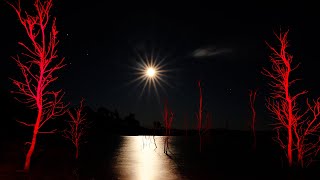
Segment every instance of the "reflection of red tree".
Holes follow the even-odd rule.
[[[250,106],[252,113],[252,118],[251,122],[250,127],[252,131],[253,139],[253,149],[257,148],[256,147],[256,132],[255,128],[256,118],[256,113],[254,105],[256,97],[257,91],[258,90],[250,90],[249,92],[250,102]]]
[[[271,71],[263,69],[263,74],[273,80],[270,84],[272,90],[271,97],[267,102],[267,107],[273,114],[278,121],[275,129],[277,133],[277,137],[275,139],[286,152],[289,166],[293,165],[295,159],[296,159],[296,163],[302,167],[309,165],[317,154],[320,147],[320,138],[319,131],[320,123],[318,118],[320,114],[320,100],[319,98],[311,104],[307,99],[307,106],[306,110],[301,109],[297,100],[300,96],[306,94],[308,91],[301,91],[294,94],[289,90],[295,82],[296,83],[297,79],[290,79],[292,71],[293,71],[299,67],[299,65],[292,67],[292,56],[287,51],[288,43],[287,39],[288,31],[284,33],[282,32],[276,36],[280,42],[280,49],[278,50],[268,45],[273,54],[269,57],[272,64]],[[282,135],[282,131],[286,131],[286,135]]]
[[[164,153],[168,154],[167,153],[168,148],[169,150],[169,138],[171,134],[171,127],[174,115],[172,111],[169,109],[168,105],[168,101],[166,100],[165,99],[164,110],[163,116],[164,120],[165,130],[165,134],[166,138],[165,136],[164,149]]]
[[[84,137],[87,132],[88,124],[88,123],[84,113],[83,115],[83,103],[84,99],[82,99],[78,108],[75,109],[75,115],[69,110],[67,111],[69,115],[71,120],[69,121],[68,122],[69,128],[64,131],[64,137],[72,142],[75,147],[76,151],[75,158],[78,159],[79,153],[79,149],[81,144],[83,143]]]
[[[53,74],[58,70],[64,67],[63,59],[58,59],[57,50],[58,41],[57,38],[58,31],[56,30],[55,19],[51,22],[49,21],[50,17],[50,10],[52,6],[52,0],[48,0],[43,2],[39,0],[34,1],[35,13],[33,15],[21,9],[20,2],[16,5],[10,4],[17,14],[20,22],[23,26],[27,34],[27,36],[30,41],[29,45],[19,41],[19,43],[26,51],[21,55],[26,58],[26,61],[22,61],[19,56],[13,58],[22,72],[23,80],[13,80],[13,84],[19,89],[13,93],[24,96],[27,98],[20,101],[29,105],[32,109],[36,109],[37,113],[37,117],[34,123],[18,122],[24,125],[33,127],[33,134],[29,149],[27,153],[24,167],[24,171],[28,171],[30,167],[30,162],[36,143],[38,133],[52,133],[55,131],[43,132],[38,131],[44,126],[44,124],[49,120],[64,113],[64,109],[65,107],[62,102],[63,94],[61,90],[57,91],[48,90],[49,85],[50,85],[59,78]]]
[[[199,109],[197,115],[196,113],[197,123],[198,121],[197,126],[199,138],[199,150],[201,153],[202,147],[202,135],[207,132],[207,131],[209,128],[210,122],[211,124],[211,119],[212,117],[210,113],[206,113],[206,125],[207,126],[203,127],[203,122],[202,124],[203,118],[203,104],[202,91],[201,82],[199,79],[198,83],[199,91],[200,91],[199,100]]]

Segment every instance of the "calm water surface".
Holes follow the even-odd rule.
[[[175,162],[170,155],[170,153],[176,153],[174,147],[170,147],[170,152],[167,156],[163,151],[163,145],[165,138],[164,136],[123,136],[121,144],[115,155],[113,165],[113,171],[118,179],[141,180],[155,180],[164,179],[168,180],[183,179],[187,178],[183,177],[179,171],[178,166]],[[174,141],[174,136],[169,140]]]

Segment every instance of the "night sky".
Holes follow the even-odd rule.
[[[54,1],[54,5],[52,15],[56,16],[60,42],[58,49],[61,56],[66,58],[65,62],[68,66],[59,72],[59,78],[52,88],[63,88],[67,94],[65,100],[77,104],[83,96],[94,110],[102,105],[111,110],[117,109],[123,117],[132,111],[143,126],[151,126],[152,122],[158,120],[162,121],[161,115],[163,107],[163,100],[167,98],[170,106],[177,116],[172,126],[182,127],[185,114],[190,122],[196,125],[195,114],[198,104],[199,92],[197,81],[202,80],[205,109],[213,113],[213,127],[220,128],[224,127],[227,119],[231,129],[247,129],[250,118],[249,99],[248,89],[258,89],[257,104],[257,129],[264,129],[272,122],[264,105],[264,101],[269,92],[266,85],[268,79],[260,74],[262,67],[270,68],[268,57],[270,53],[265,41],[273,45],[278,45],[273,32],[289,29],[290,52],[294,55],[294,62],[301,62],[301,68],[296,71],[295,76],[304,79],[295,87],[310,90],[308,96],[312,98],[318,97],[320,92],[318,67],[320,59],[319,51],[320,31],[318,24],[320,13],[315,4],[305,2],[279,1],[212,1],[208,3],[202,3],[197,1],[178,3],[167,3],[163,1],[151,1],[147,3],[125,4],[117,5],[105,2],[95,1]],[[14,11],[5,2],[1,1],[0,6],[1,37],[0,46],[0,84],[1,92],[5,91],[9,92],[14,88],[10,83],[9,77],[20,78],[21,74],[10,57],[22,51],[16,42],[27,39]],[[169,70],[166,79],[169,85],[163,84],[163,90],[158,86],[158,97],[154,90],[146,91],[141,95],[142,87],[130,82],[137,77],[133,68],[137,66],[138,54],[151,56],[152,52],[161,59],[165,57],[164,63],[164,69]]]

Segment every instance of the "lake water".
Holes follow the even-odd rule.
[[[164,152],[163,146],[165,137],[160,136],[123,136],[121,144],[115,155],[114,160],[113,171],[118,179],[143,180],[157,180],[164,179],[168,180],[183,179],[187,179],[181,175],[175,162],[167,155]],[[169,155],[176,152],[174,147],[171,147]],[[174,141],[174,137],[170,139]]]
[[[112,165],[113,179],[136,180],[167,180],[210,179],[218,180],[223,179],[272,179],[276,177],[284,179],[296,179],[298,178],[287,173],[282,169],[278,159],[279,156],[274,154],[272,150],[268,149],[262,145],[258,146],[262,151],[255,150],[254,152],[252,149],[250,138],[233,136],[231,138],[226,135],[219,135],[214,138],[204,138],[201,153],[199,150],[199,140],[197,136],[192,136],[188,137],[180,136],[170,137],[169,142],[169,149],[168,154],[164,154],[164,146],[165,136],[122,136],[120,139],[120,144],[116,150],[112,160]],[[274,174],[282,174],[276,176]]]
[[[41,154],[34,156],[32,172],[29,174],[14,173],[16,167],[12,167],[13,171],[10,173],[4,173],[0,174],[0,179],[7,180],[27,179],[38,180],[54,180],[58,179],[63,180],[128,180],[198,180],[211,179],[215,180],[234,179],[260,179],[308,179],[306,175],[310,177],[314,177],[314,173],[298,173],[295,169],[293,172],[281,167],[286,158],[281,155],[283,151],[279,149],[278,145],[273,142],[270,137],[263,134],[257,135],[257,144],[256,149],[252,149],[252,141],[250,133],[226,133],[222,132],[207,136],[203,136],[201,153],[199,149],[199,138],[197,135],[183,136],[174,136],[169,138],[169,147],[168,154],[164,153],[165,136],[114,136],[106,137],[93,141],[82,149],[79,161],[74,161],[70,148],[62,146],[49,148]],[[9,161],[3,167],[8,167]],[[319,172],[318,168],[315,172]]]

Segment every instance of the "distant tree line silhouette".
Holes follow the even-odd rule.
[[[147,130],[141,126],[134,113],[130,113],[122,117],[117,109],[111,110],[105,107],[100,107],[95,110],[89,106],[85,106],[83,110],[86,115],[88,122],[91,122],[91,127],[89,130],[89,136],[119,135],[132,135],[145,134]],[[1,137],[14,138],[20,137],[26,140],[30,133],[30,129],[24,127],[15,120],[21,120],[33,118],[34,114],[26,107],[22,104],[18,102],[14,99],[13,95],[8,92],[3,91],[1,94],[1,99],[0,104],[2,108],[1,112],[2,118],[2,124],[0,128]],[[55,121],[50,122],[51,127],[57,128],[57,133],[61,132],[65,129],[67,125],[66,120],[69,118],[67,113],[62,116],[58,117]],[[74,107],[70,106],[68,110],[74,111]]]

